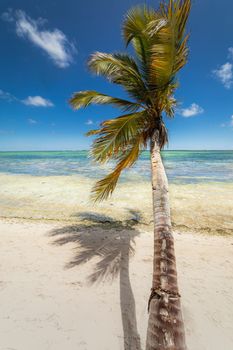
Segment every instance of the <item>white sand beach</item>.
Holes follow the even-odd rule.
[[[52,177],[40,177],[21,175],[1,175],[0,202],[1,261],[0,270],[0,291],[1,301],[0,330],[0,350],[94,350],[115,350],[144,349],[148,316],[147,311],[147,303],[151,285],[153,242],[150,183],[121,184],[112,198],[107,202],[94,206],[89,200],[89,195],[92,184],[91,180],[74,176]],[[232,262],[233,250],[233,207],[232,184],[200,184],[196,185],[171,185],[172,219],[175,231],[175,240],[180,288],[189,350],[233,350],[232,316],[233,312],[233,266]]]
[[[138,228],[136,224],[131,227],[113,227],[109,224],[97,223],[78,225],[63,225],[47,223],[17,222],[11,221],[1,221],[1,259],[0,282],[1,303],[0,328],[1,350],[35,350],[94,349],[99,350],[144,349],[147,323],[147,302],[151,281],[152,259],[152,233]],[[233,306],[233,237],[226,237],[187,234],[175,234],[178,268],[188,346],[189,350],[231,350],[233,346],[232,319]]]

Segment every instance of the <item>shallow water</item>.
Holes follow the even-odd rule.
[[[112,163],[100,166],[92,161],[88,155],[88,151],[65,151],[31,152],[0,152],[0,173],[17,174],[26,174],[36,176],[52,176],[75,175],[81,175],[90,178],[96,178],[104,176],[112,167]],[[233,151],[163,151],[162,154],[167,174],[170,182],[183,184],[190,183],[223,182],[233,183]],[[148,151],[143,151],[136,165],[130,169],[125,170],[122,177],[122,181],[141,181],[150,179],[150,155]]]

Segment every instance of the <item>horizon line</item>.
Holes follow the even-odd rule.
[[[37,149],[27,150],[0,150],[0,153],[7,152],[68,152],[72,151],[73,152],[90,151],[90,147],[89,149],[51,149],[47,150],[43,149],[35,150]],[[164,149],[160,151],[214,151],[233,151],[233,149],[209,149],[205,148],[207,149]],[[147,150],[142,150],[142,152],[145,151],[149,151],[149,149],[145,149]]]

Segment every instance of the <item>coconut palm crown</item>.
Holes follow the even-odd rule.
[[[91,150],[91,155],[98,163],[103,163],[113,158],[117,163],[113,171],[103,179],[97,182],[92,191],[94,200],[102,200],[107,198],[114,190],[122,170],[132,166],[136,161],[141,151],[145,149],[156,129],[159,133],[159,145],[161,150],[168,141],[167,131],[163,119],[165,114],[171,119],[174,115],[174,108],[176,104],[174,92],[178,85],[176,76],[178,72],[187,62],[188,50],[187,46],[188,36],[185,31],[185,27],[190,10],[191,0],[169,0],[160,5],[158,10],[146,7],[135,7],[128,12],[123,23],[123,36],[127,47],[131,43],[134,49],[134,56],[124,53],[116,53],[112,54],[96,52],[91,57],[88,63],[89,69],[96,74],[107,78],[111,82],[122,86],[127,93],[130,100],[126,100],[94,91],[82,91],[75,93],[69,101],[74,109],[78,109],[94,104],[109,104],[118,107],[124,114],[116,118],[104,121],[97,130],[91,130],[87,135],[96,135]]]

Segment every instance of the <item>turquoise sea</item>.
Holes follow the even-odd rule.
[[[88,155],[88,151],[32,151],[28,152],[0,152],[0,173],[15,174],[29,174],[35,176],[54,176],[79,175],[91,178],[98,178],[105,175],[110,169],[113,164],[101,165],[95,164]],[[162,154],[167,174],[170,182],[177,183],[221,182],[233,182],[233,151],[163,151]],[[137,162],[134,167],[125,171],[122,177],[122,181],[135,180],[149,180],[150,176],[150,155],[149,151],[144,151]]]

